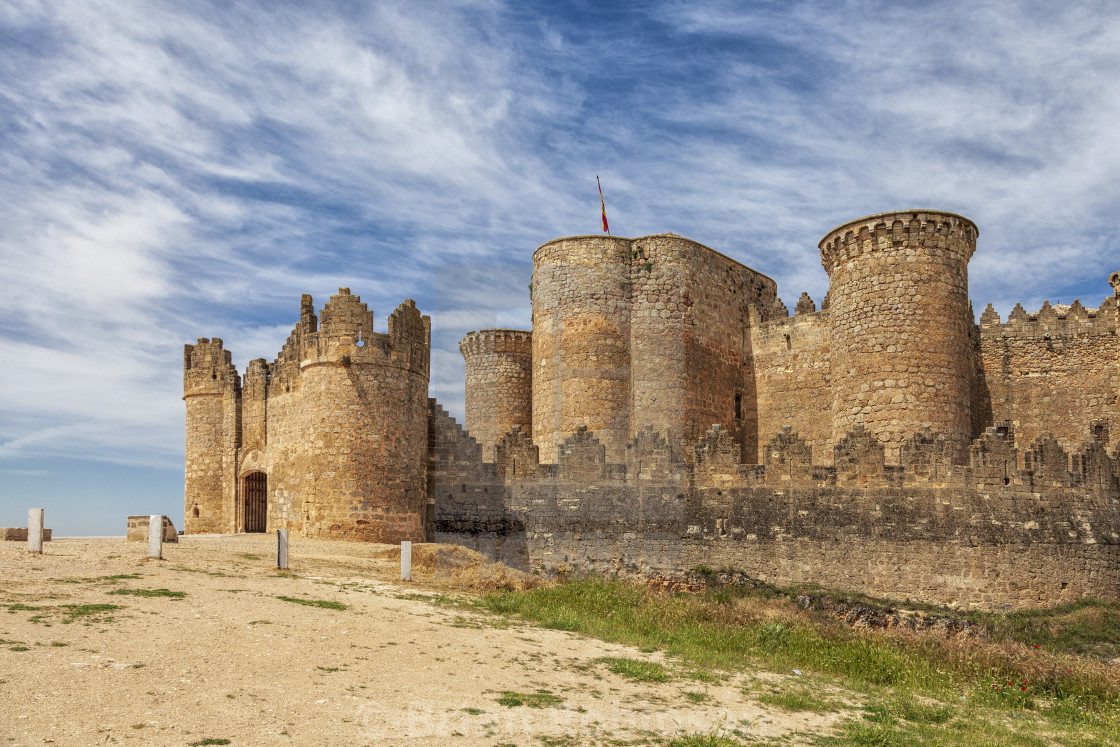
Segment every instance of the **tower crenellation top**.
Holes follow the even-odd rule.
[[[527,330],[505,329],[484,329],[468,332],[459,343],[460,352],[466,357],[481,353],[517,353],[528,355],[532,355],[532,332]]]
[[[846,262],[863,254],[907,247],[922,246],[950,249],[954,247],[966,251],[965,261],[971,258],[979,231],[972,221],[958,214],[941,211],[915,209],[873,214],[841,225],[829,232],[819,243],[822,264],[830,276],[834,266]]]

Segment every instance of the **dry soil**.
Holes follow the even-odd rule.
[[[752,701],[743,686],[781,679],[784,674],[734,674],[712,683],[692,679],[684,667],[659,655],[473,610],[471,592],[456,591],[456,579],[495,571],[470,552],[449,546],[417,545],[414,582],[399,581],[399,549],[391,546],[292,539],[290,573],[275,570],[275,537],[265,535],[182,537],[178,544],[165,544],[163,560],[147,560],[147,545],[113,538],[60,538],[46,544],[43,556],[28,554],[23,543],[0,542],[0,745],[160,744],[303,745],[522,745],[663,744],[680,735],[735,731],[753,740],[798,743],[811,734],[829,731],[841,714],[790,714]],[[636,682],[610,671],[603,657],[620,657],[660,663],[672,674],[668,682]],[[504,693],[537,696],[537,707],[500,704]],[[340,610],[297,603],[282,598],[345,604]],[[146,596],[131,594],[162,589],[183,596]]]

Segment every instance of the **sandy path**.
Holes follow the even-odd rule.
[[[177,545],[165,545],[165,560],[146,561],[146,546],[117,539],[61,539],[47,544],[44,556],[27,555],[21,543],[0,543],[0,745],[136,743],[182,745],[210,738],[231,740],[231,744],[339,745],[346,744],[486,745],[597,744],[736,728],[755,739],[826,731],[839,714],[788,714],[754,703],[743,695],[741,674],[716,684],[693,681],[659,656],[569,633],[510,623],[503,618],[411,597],[434,593],[430,570],[418,569],[416,584],[392,583],[398,563],[385,546],[292,539],[290,576],[273,570],[274,540],[271,536],[186,537]],[[597,658],[614,656],[660,661],[677,671],[668,683],[636,683],[610,672]],[[548,708],[506,707],[497,702],[502,692],[535,693],[542,690],[562,700]],[[181,599],[110,594],[121,589],[185,591]],[[76,605],[115,604],[121,609],[96,612],[64,622]],[[344,611],[282,601],[279,596],[344,603]],[[685,692],[706,693],[704,703],[694,704]],[[105,579],[135,573],[139,578]]]

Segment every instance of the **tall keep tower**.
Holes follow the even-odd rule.
[[[910,210],[872,215],[845,224],[828,233],[819,244],[822,263],[830,278],[833,409],[833,435],[836,442],[856,426],[864,426],[884,443],[889,454],[897,454],[901,444],[924,425],[947,438],[957,459],[965,458],[971,434],[969,308],[967,289],[967,264],[975,250],[978,229],[969,219],[947,212]]]
[[[520,426],[526,434],[531,434],[532,416],[531,380],[532,376],[532,333],[524,330],[490,329],[467,333],[458,346],[465,360],[466,376],[465,429],[481,444],[484,461],[494,461],[494,445],[515,426]]]

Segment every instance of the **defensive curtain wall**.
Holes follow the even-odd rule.
[[[679,577],[696,566],[728,567],[776,584],[812,583],[870,594],[942,604],[993,608],[1045,606],[1089,596],[1117,599],[1120,579],[1120,466],[1099,441],[1089,441],[1072,458],[1050,437],[1025,448],[1016,447],[1015,434],[990,430],[971,444],[967,464],[954,464],[953,444],[925,429],[901,444],[898,464],[887,464],[883,443],[859,427],[833,448],[833,465],[812,464],[808,443],[786,428],[764,446],[764,464],[743,465],[738,444],[730,433],[715,427],[689,447],[648,428],[631,440],[621,463],[609,462],[605,447],[588,431],[579,429],[560,444],[556,464],[540,464],[537,448],[522,430],[515,430],[497,443],[494,463],[482,462],[481,447],[432,400],[430,494],[434,501],[431,540],[465,545],[513,566],[542,572],[598,572],[650,579]]]

